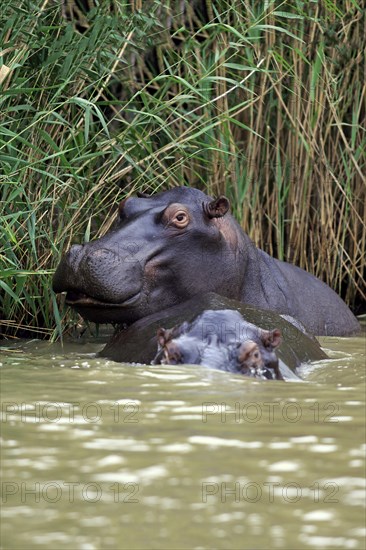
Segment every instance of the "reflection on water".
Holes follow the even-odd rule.
[[[1,353],[2,411],[2,510],[1,547],[5,549],[36,548],[109,549],[152,548],[292,549],[321,548],[364,549],[365,543],[365,336],[345,339],[328,338],[321,341],[331,358],[302,369],[305,382],[258,381],[194,366],[168,366],[124,365],[94,357],[101,344],[68,344],[63,351],[59,345],[33,341],[4,346]]]

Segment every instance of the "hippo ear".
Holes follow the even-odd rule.
[[[167,334],[169,331],[163,328],[159,328],[157,332],[157,336],[158,344],[163,348],[168,340],[169,340],[169,335]]]
[[[216,218],[223,217],[227,213],[230,208],[230,203],[228,199],[224,196],[220,196],[209,203],[203,203],[203,208],[206,214],[210,218]]]
[[[271,331],[267,331],[263,330],[261,333],[261,339],[265,347],[274,349],[278,347],[280,344],[282,340],[282,334],[280,330],[279,329],[275,329]]]
[[[163,347],[171,340],[175,338],[179,335],[178,327],[174,326],[176,327],[174,327],[170,329],[159,328],[157,332],[157,339],[160,346]]]
[[[136,195],[137,195],[138,198],[150,198],[150,195],[144,192],[137,191]]]

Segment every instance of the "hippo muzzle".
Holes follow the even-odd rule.
[[[100,240],[84,245],[73,245],[63,257],[55,273],[53,281],[53,291],[58,292],[66,292],[66,303],[74,308],[86,319],[95,322],[118,322],[121,317],[121,310],[126,310],[125,313],[132,322],[136,317],[129,311],[140,301],[144,263],[131,257],[128,250],[113,249],[105,245],[100,247]],[[120,284],[123,276],[124,284]]]

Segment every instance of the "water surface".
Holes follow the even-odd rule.
[[[355,338],[328,338],[321,341],[331,358],[303,368],[304,382],[259,381],[193,366],[165,366],[127,365],[96,358],[94,354],[102,347],[100,343],[70,343],[64,346],[37,341],[5,343],[1,351],[2,443],[2,502],[1,549],[41,548],[104,549],[187,548],[250,549],[365,548],[365,336]]]

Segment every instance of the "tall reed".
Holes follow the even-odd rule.
[[[317,3],[233,1],[171,2],[63,2],[3,2],[1,15],[0,120],[1,201],[0,272],[1,325],[3,333],[16,334],[25,329],[48,335],[62,332],[78,320],[59,309],[50,287],[51,274],[61,255],[72,243],[98,237],[108,229],[117,201],[139,189],[150,192],[178,185],[194,185],[212,194],[225,193],[231,198],[234,214],[257,245],[277,257],[297,264],[326,281],[356,309],[365,303],[366,188],[365,181],[365,37],[365,14],[355,1]]]

